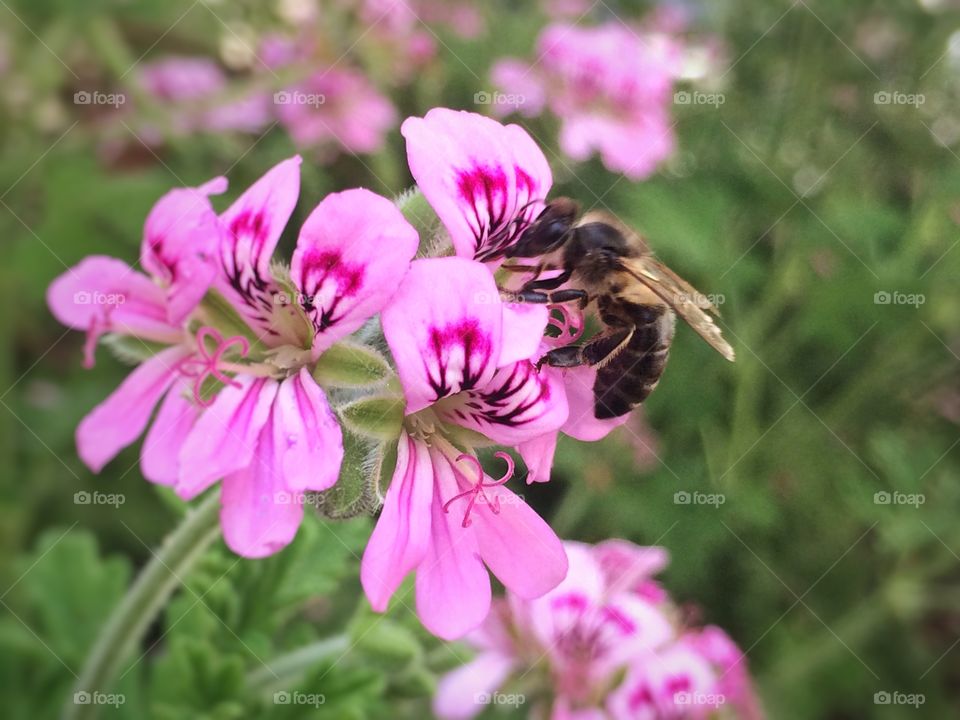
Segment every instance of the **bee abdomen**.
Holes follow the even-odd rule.
[[[608,419],[621,416],[629,412],[646,399],[657,385],[666,365],[674,330],[674,314],[665,307],[655,306],[659,312],[647,323],[637,326],[627,347],[607,364],[598,370],[593,389],[595,417],[599,419]]]

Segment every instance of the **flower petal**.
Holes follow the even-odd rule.
[[[204,296],[216,274],[216,257],[225,238],[224,230],[208,199],[208,194],[218,194],[226,191],[227,183],[226,178],[219,177],[198,188],[179,188],[166,193],[154,206],[146,219],[141,250],[141,262],[144,268],[167,287],[168,315],[171,323],[178,324],[188,315]]]
[[[141,471],[146,479],[155,483],[171,486],[175,484],[179,476],[179,453],[200,413],[200,409],[188,396],[190,389],[190,384],[180,379],[168,392],[145,438],[141,452]]]
[[[217,280],[219,288],[234,302],[255,329],[266,330],[270,328],[275,302],[274,296],[278,289],[270,268],[270,262],[280,236],[296,205],[299,192],[299,168],[302,158],[295,156],[277,164],[241,195],[221,216],[221,221],[227,232],[220,250],[221,273]]]
[[[47,290],[47,301],[53,315],[66,326],[91,333],[96,336],[106,332],[114,332],[162,342],[177,342],[183,332],[169,323],[164,292],[147,277],[120,260],[103,256],[90,256],[55,279]]]
[[[517,449],[526,464],[528,472],[526,480],[527,484],[547,482],[550,480],[558,437],[558,432],[549,432],[540,436],[518,444]]]
[[[416,412],[442,398],[463,390],[484,386],[493,378],[501,349],[502,313],[493,277],[484,265],[459,258],[445,258],[415,260],[393,299],[382,312],[383,331],[396,363],[407,401],[407,414]]]
[[[545,433],[558,430],[566,421],[568,414],[567,403],[563,388],[556,375],[538,372],[532,363],[524,361],[497,370],[489,382],[464,392],[453,401],[438,411],[446,420],[480,432],[500,444],[512,445],[539,437]]]
[[[435,499],[431,506],[431,537],[426,555],[417,570],[416,585],[416,603],[418,616],[428,630],[442,639],[451,640],[461,637],[481,624],[489,612],[491,601],[491,587],[488,573],[480,558],[474,527],[462,528],[462,516],[455,512],[445,512],[441,506],[461,491],[449,462],[435,451],[430,451],[437,481]]]
[[[84,418],[77,427],[76,440],[80,457],[91,470],[98,472],[122,449],[134,441],[146,427],[156,404],[177,377],[177,365],[189,352],[177,346],[162,351],[133,370],[115,391]]]
[[[551,172],[542,151],[524,130],[516,125],[504,126],[492,119],[473,113],[437,108],[428,112],[424,118],[409,117],[400,128],[406,140],[409,166],[419,187],[449,232],[457,255],[483,261],[499,259],[540,211],[552,184]]]
[[[544,373],[554,377],[562,377],[569,410],[568,417],[562,428],[563,433],[578,440],[589,442],[601,439],[614,429],[628,421],[630,414],[610,419],[596,419],[595,414],[595,402],[593,388],[597,369],[587,366],[560,370],[560,369],[546,368]]]
[[[257,558],[272,555],[290,543],[298,530],[303,514],[303,503],[291,502],[284,480],[282,468],[276,463],[277,453],[274,444],[276,413],[271,413],[271,418],[261,430],[252,461],[245,467],[223,478],[221,500],[221,522],[225,542],[230,549],[242,557]]]
[[[239,375],[235,380],[237,386],[230,385],[221,390],[211,406],[205,410],[194,426],[180,452],[180,474],[175,489],[182,498],[190,500],[219,479],[248,467],[253,460],[261,430],[267,422],[279,384],[272,380]]]
[[[299,301],[316,328],[315,349],[321,351],[360,328],[365,321],[380,311],[396,291],[418,247],[418,234],[392,202],[365,189],[355,189],[329,195],[315,208],[303,225],[292,260],[291,277],[301,294]]]
[[[337,482],[344,453],[341,429],[324,393],[304,367],[298,374],[281,382],[274,402],[273,429],[274,433],[273,446],[277,453],[277,467],[282,469],[284,487],[291,491],[326,490]]]
[[[511,657],[495,652],[483,652],[473,660],[444,675],[440,680],[436,689],[433,702],[433,710],[435,715],[443,720],[469,720],[488,707],[482,700],[501,687],[514,667],[514,661]]]
[[[396,469],[386,494],[382,511],[364,553],[361,566],[361,583],[373,609],[383,613],[387,608],[389,600],[408,572],[420,564],[426,554],[431,535],[431,507],[433,500],[434,473],[428,447],[403,432],[399,439]]]
[[[503,346],[498,365],[502,367],[516,361],[529,360],[538,354],[549,317],[549,309],[544,305],[517,303],[503,303]]]
[[[476,514],[475,527],[481,557],[496,577],[512,592],[523,599],[532,599],[543,595],[557,586],[568,573],[568,560],[562,543],[547,523],[519,497],[502,485],[484,489],[493,505],[477,503],[474,507]],[[499,513],[492,511],[499,503]]]

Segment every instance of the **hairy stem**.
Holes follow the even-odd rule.
[[[168,599],[204,552],[218,536],[219,493],[214,492],[186,514],[181,523],[166,539],[150,561],[142,570],[100,633],[79,675],[74,691],[79,693],[110,692],[118,680],[118,675],[135,650],[139,648],[146,630],[165,605]],[[63,716],[66,720],[84,720],[98,716],[100,706],[95,703],[76,703],[72,694],[66,701]]]
[[[349,644],[347,635],[340,635],[318,641],[276,658],[247,675],[247,686],[255,691],[267,694],[281,690],[287,690],[298,683],[313,666],[326,659],[335,659],[348,650]]]

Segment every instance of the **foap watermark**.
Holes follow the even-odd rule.
[[[73,297],[74,305],[94,305],[115,306],[124,304],[126,300],[125,293],[106,293],[99,291],[77,291]]]
[[[903,505],[910,506],[917,508],[925,503],[925,495],[921,493],[905,493],[896,491],[892,492],[883,491],[879,491],[874,494],[874,504],[879,505],[895,505],[899,506]]]
[[[496,691],[492,693],[476,693],[474,696],[474,703],[480,705],[494,705],[511,707],[516,708],[526,703],[526,698],[524,694],[518,693],[501,693]]]
[[[673,500],[675,505],[709,505],[717,508],[725,503],[725,495],[720,493],[705,493],[697,491],[692,492],[681,490],[675,492]]]
[[[114,108],[118,108],[126,103],[126,95],[122,93],[106,93],[98,91],[92,91],[82,90],[74,93],[73,100],[75,105],[113,106]]]
[[[925,695],[920,693],[905,693],[898,691],[879,691],[874,694],[874,705],[902,705],[911,706],[918,708],[925,703]]]
[[[274,105],[299,105],[317,107],[325,103],[325,95],[320,93],[308,93],[300,91],[279,91],[274,93],[273,98]]]
[[[914,107],[918,107],[924,104],[926,99],[924,94],[916,93],[907,93],[899,91],[879,91],[874,94],[874,104],[879,105],[909,105]]]
[[[111,505],[117,508],[125,503],[125,495],[118,493],[105,493],[97,491],[92,492],[84,491],[79,491],[74,494],[74,504],[79,505]]]
[[[323,496],[317,493],[303,492],[278,491],[273,494],[273,502],[277,505],[289,505],[312,506],[318,507],[322,505],[324,501]]]
[[[917,308],[925,303],[925,295],[918,293],[905,293],[897,291],[877,291],[874,295],[874,304],[879,305],[909,305]]]
[[[726,703],[725,695],[718,693],[709,693],[682,691],[674,694],[673,699],[675,705],[684,706],[692,706],[717,708]]]
[[[708,306],[719,307],[725,303],[725,294],[704,294],[697,292],[693,293],[681,293],[679,297],[686,302],[690,303],[702,308]]]
[[[726,103],[724,93],[706,93],[698,91],[677,91],[674,95],[674,104],[679,105],[708,105],[716,108]]]
[[[307,693],[299,691],[278,691],[273,694],[273,703],[276,705],[288,705],[311,706],[318,708],[325,703],[325,695],[320,693]]]
[[[77,705],[101,705],[112,706],[117,708],[121,705],[125,704],[126,699],[124,694],[116,693],[105,693],[97,691],[76,691],[73,696],[73,702]]]
[[[505,93],[497,91],[490,91],[482,90],[474,93],[474,104],[479,105],[495,105],[511,107],[515,109],[525,104],[526,99],[523,94],[515,93]]]

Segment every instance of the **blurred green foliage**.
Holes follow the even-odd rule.
[[[562,442],[552,483],[524,490],[564,537],[593,541],[615,536],[671,549],[666,586],[702,620],[724,626],[745,650],[771,718],[896,718],[913,709],[873,704],[875,691],[924,693],[920,717],[951,717],[960,712],[960,523],[959,451],[960,191],[958,56],[948,48],[960,26],[959,11],[929,12],[914,1],[697,2],[694,31],[723,37],[727,57],[710,88],[725,95],[722,106],[675,106],[679,153],[661,172],[642,184],[617,178],[594,162],[577,166],[557,153],[553,120],[523,122],[549,155],[559,193],[611,210],[643,231],[661,258],[706,293],[723,294],[723,326],[739,357],[730,367],[687,329],[679,329],[669,366],[643,417],[597,445]],[[92,372],[80,368],[82,337],[57,325],[45,308],[44,291],[51,279],[86,255],[100,253],[135,261],[146,211],[165,190],[230,171],[231,196],[295,148],[279,129],[260,138],[202,135],[173,138],[146,150],[121,124],[80,111],[69,98],[90,77],[120,87],[123,64],[176,51],[215,55],[228,26],[271,23],[266,4],[19,1],[0,8],[10,59],[0,105],[0,221],[5,259],[0,268],[0,464],[0,677],[6,718],[56,717],[98,629],[150,552],[180,517],[178,505],[142,480],[135,446],[94,477],[76,457],[72,433],[79,419],[116,386],[126,369],[102,351]],[[310,519],[292,546],[269,560],[239,561],[220,546],[209,552],[148,637],[142,655],[117,686],[127,702],[103,716],[173,718],[302,717],[306,708],[270,702],[272,692],[324,693],[317,717],[424,717],[435,673],[467,655],[426,638],[409,612],[410,594],[384,624],[374,624],[359,591],[356,562],[371,524],[364,519],[333,523]],[[471,109],[494,58],[529,55],[544,18],[534,7],[497,2],[487,12],[493,30],[471,41],[441,34],[440,62],[394,98],[403,117],[439,105]],[[394,196],[410,184],[399,132],[393,132],[386,153],[305,164],[301,202],[293,228],[327,191],[360,185]],[[74,492],[123,492],[122,507],[75,505]],[[596,6],[591,19],[642,13],[646,4],[609,2]],[[920,106],[876,104],[875,92],[924,93]],[[720,507],[676,503],[677,491],[724,494]],[[923,493],[923,505],[877,504],[877,493]],[[923,305],[877,304],[882,292],[921,293]],[[102,144],[109,139],[130,145],[123,162],[105,160]],[[323,642],[348,628],[349,643],[331,656]]]

